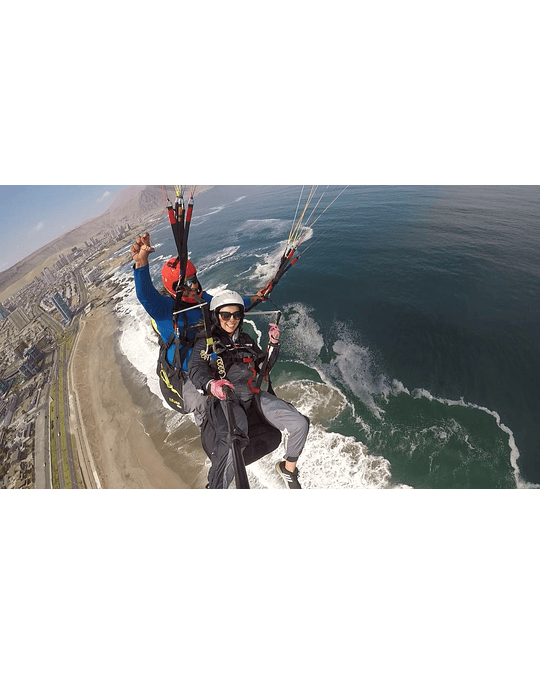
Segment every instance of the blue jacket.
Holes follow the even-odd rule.
[[[174,301],[173,297],[161,295],[155,288],[152,282],[148,266],[134,269],[134,275],[137,298],[154,321],[158,331],[164,342],[168,343],[174,334],[174,327],[172,316]],[[202,309],[193,309],[184,313],[188,327],[193,327],[193,338],[202,325]],[[174,341],[167,353],[167,360],[172,366],[175,352]],[[187,371],[192,349],[190,349],[182,364],[182,370]],[[209,305],[213,297],[204,291],[201,298]],[[251,298],[244,298],[245,307],[250,306]]]

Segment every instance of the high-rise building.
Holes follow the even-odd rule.
[[[24,361],[19,368],[19,372],[25,377],[29,379],[39,372],[40,367],[39,365],[40,361],[44,358],[44,354],[35,346],[30,346],[24,353]]]
[[[35,362],[31,360],[32,361],[24,361],[19,367],[19,371],[26,379],[30,379],[39,372],[39,366]]]
[[[60,269],[67,265],[70,262],[64,254],[60,254],[59,257],[58,261],[57,261],[60,266]]]
[[[62,297],[57,292],[50,298],[60,313],[63,317],[66,323],[69,323],[73,317],[73,314]]]
[[[47,267],[45,267],[43,271],[43,276],[46,282],[50,284],[54,284],[55,280],[55,277],[51,270]]]
[[[44,353],[34,345],[29,347],[24,353],[24,357],[26,361],[35,363],[36,364],[41,361],[44,357]]]
[[[6,319],[9,314],[9,312],[0,302],[0,319]]]

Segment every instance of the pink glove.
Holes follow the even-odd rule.
[[[234,386],[227,380],[222,379],[217,381],[212,381],[210,385],[210,390],[213,396],[221,400],[225,400],[227,396],[225,392],[223,391],[223,387],[230,387],[234,392]]]
[[[280,334],[280,330],[278,326],[276,324],[272,323],[270,325],[269,336],[270,342],[273,344],[277,344],[279,341]]]

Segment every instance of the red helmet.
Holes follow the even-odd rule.
[[[180,278],[180,264],[178,258],[172,258],[162,267],[162,279],[165,287],[172,297],[176,298],[176,287]],[[191,261],[188,261],[186,267],[186,279],[195,276],[197,272],[195,267]]]

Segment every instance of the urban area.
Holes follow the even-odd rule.
[[[111,280],[115,270],[110,264],[110,257],[131,235],[131,226],[124,224],[100,236],[93,237],[81,245],[59,255],[51,267],[46,267],[27,285],[0,304],[0,332],[2,337],[0,355],[0,488],[85,488],[75,446],[75,440],[70,430],[68,368],[72,348],[81,317],[95,306],[110,302],[115,285]]]

